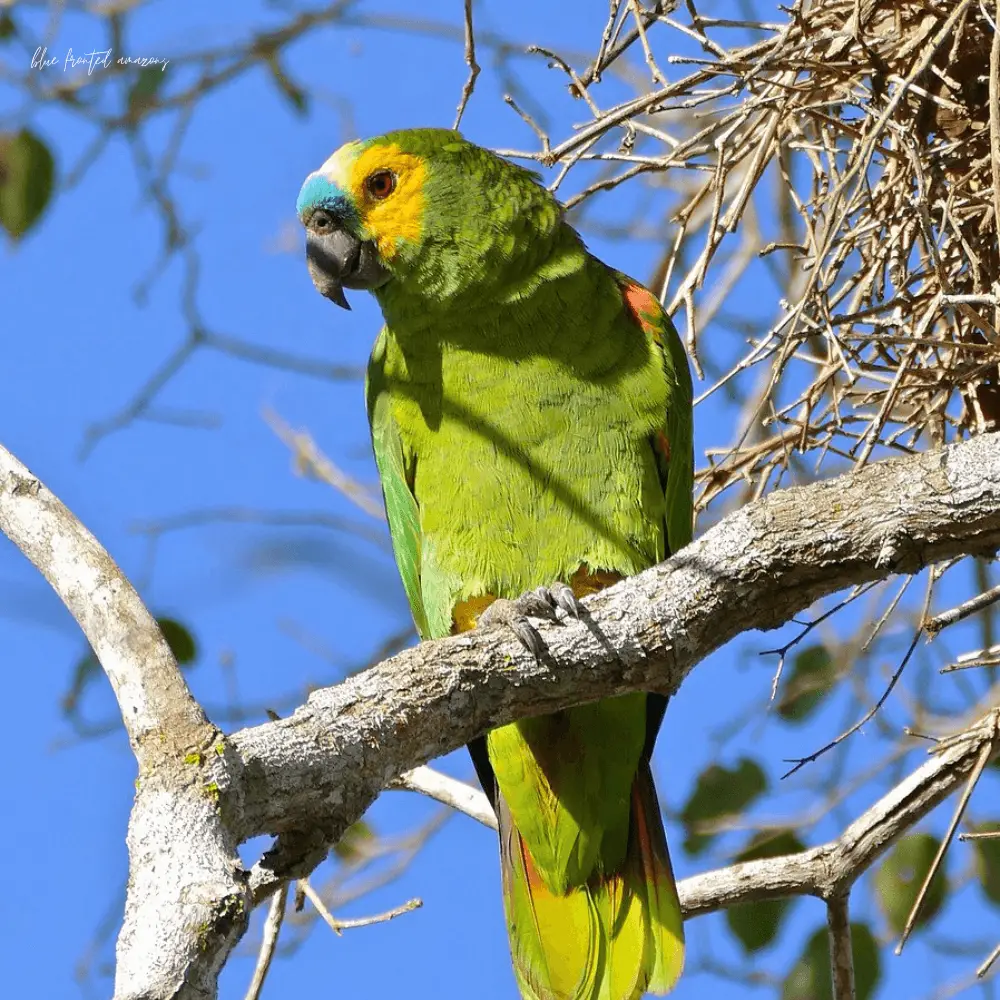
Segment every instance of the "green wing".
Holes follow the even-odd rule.
[[[669,394],[663,427],[651,440],[666,499],[666,530],[668,554],[674,553],[691,541],[693,529],[693,398],[691,378],[685,351],[680,338],[657,298],[640,284],[618,271],[617,276],[626,310],[650,338],[661,353]]]
[[[660,315],[661,342],[668,379],[672,384],[666,417],[667,454],[659,459],[665,467],[665,492],[667,503],[667,536],[670,553],[674,553],[691,541],[693,530],[693,398],[691,377],[684,347],[670,319],[661,308]]]
[[[392,417],[384,370],[386,332],[384,328],[376,341],[369,363],[366,380],[366,401],[375,457],[380,477],[394,555],[418,634],[424,639],[430,636],[420,585],[421,550],[422,545],[418,505],[412,491],[415,471],[415,460],[407,461],[398,429]]]

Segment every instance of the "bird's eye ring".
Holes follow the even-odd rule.
[[[369,176],[366,181],[366,187],[370,196],[377,200],[383,200],[394,192],[396,185],[396,174],[389,170],[379,170]]]

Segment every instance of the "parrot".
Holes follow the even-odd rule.
[[[425,641],[476,628],[510,627],[537,656],[541,639],[530,618],[580,616],[580,599],[665,559],[692,539],[693,429],[691,378],[684,346],[655,294],[592,255],[539,175],[445,129],[415,127],[344,144],[303,181],[296,212],[305,230],[306,264],[317,292],[348,309],[345,289],[371,292],[385,319],[368,364],[365,392],[372,439],[395,559],[418,634]],[[682,916],[649,761],[667,703],[664,694],[635,692],[500,726],[469,744],[475,770],[498,818],[504,909],[515,979],[523,1000],[628,1000],[673,989],[685,961]]]

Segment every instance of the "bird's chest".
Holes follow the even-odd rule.
[[[570,462],[593,464],[603,443],[584,433],[583,413],[602,401],[588,386],[566,376],[555,363],[541,357],[515,361],[466,352],[443,360],[440,379],[416,381],[403,377],[390,382],[395,416],[415,468],[414,487],[425,531],[433,531],[444,517],[458,530],[472,531],[477,524],[495,533],[501,520],[543,521],[551,493],[568,487]]]
[[[527,588],[572,574],[582,564],[628,573],[655,560],[662,535],[662,506],[648,440],[654,418],[623,403],[622,387],[615,379],[589,380],[575,377],[566,365],[543,356],[513,360],[466,352],[442,359],[438,377],[398,366],[387,371],[393,411],[413,473],[412,487],[419,509],[422,543],[422,579],[427,592],[441,590],[441,603],[472,595],[516,596]]]

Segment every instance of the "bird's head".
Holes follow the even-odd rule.
[[[452,130],[410,129],[345,144],[305,181],[298,196],[297,213],[306,230],[306,258],[316,290],[342,307],[349,308],[344,288],[374,291],[385,309],[394,296],[444,304],[471,289],[482,291],[484,286],[533,267],[562,218],[559,206],[533,174],[469,142]]]

